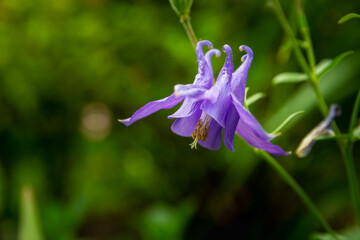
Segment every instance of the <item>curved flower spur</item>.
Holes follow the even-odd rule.
[[[213,81],[213,73],[210,59],[213,54],[220,55],[219,51],[215,49],[208,51],[204,57],[202,49],[204,45],[212,48],[212,44],[208,41],[200,41],[196,49],[199,67],[193,84],[175,86],[175,92],[167,98],[149,103],[135,112],[131,118],[119,121],[128,126],[134,122],[155,112],[161,109],[170,108],[184,100],[180,109],[168,118],[177,118],[171,127],[173,132],[181,136],[191,137],[195,140],[190,146],[195,149],[198,143],[208,149],[215,150],[219,148],[221,144],[221,139],[222,129],[225,128],[223,139],[225,145],[229,150],[234,151],[234,139],[235,131],[239,133],[249,144],[255,147],[266,151],[274,155],[287,155],[287,153],[278,146],[272,144],[268,141],[273,138],[266,133],[258,122],[243,106],[246,86],[247,74],[253,58],[253,54],[250,48],[246,46],[239,47],[241,51],[243,49],[248,53],[241,59],[245,62],[233,73],[232,50],[228,45],[224,45],[223,49],[226,53],[226,58],[225,63],[218,76],[216,83],[212,87]]]

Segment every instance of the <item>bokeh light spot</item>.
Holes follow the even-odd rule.
[[[81,124],[80,129],[85,138],[91,141],[101,141],[105,139],[109,135],[111,131],[111,124],[112,114],[108,107],[104,103],[94,102],[88,104],[83,107],[82,111]]]

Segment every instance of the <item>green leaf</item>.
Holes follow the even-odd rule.
[[[267,95],[264,93],[257,93],[248,98],[247,95],[248,95],[249,87],[246,87],[245,91],[244,102],[244,107],[248,110],[249,110],[248,106],[254,103],[262,98],[263,98]]]
[[[354,53],[354,51],[348,51],[339,55],[335,58],[333,60],[327,59],[320,61],[320,62],[316,67],[316,73],[318,77],[319,78],[325,74],[327,72],[331,70],[335,67],[346,57]]]
[[[358,14],[352,13],[350,13],[346,15],[341,18],[338,22],[338,24],[344,23],[345,22],[351,19],[356,18],[360,18],[360,15]]]
[[[355,94],[358,89],[354,89],[354,82],[351,81],[357,76],[357,69],[352,67],[351,64],[341,64],[332,70],[331,74],[327,74],[322,77],[322,82],[320,86],[322,93],[326,99],[331,97],[333,102],[340,102],[344,100],[347,96]],[[290,96],[284,101],[282,105],[277,108],[271,115],[263,125],[265,129],[273,129],[289,115],[293,112],[303,110],[307,112],[314,111],[317,107],[317,100],[310,84],[302,84],[298,88],[294,90]],[[356,65],[356,60],[352,58],[348,60]],[[296,122],[301,118],[296,118],[291,121]]]
[[[269,134],[272,135],[279,135],[281,130],[285,127],[286,124],[296,116],[300,114],[304,113],[304,111],[300,111],[296,112],[287,117],[272,133]]]
[[[353,134],[355,137],[360,137],[360,125],[359,125],[354,129]]]
[[[248,87],[246,87],[245,90],[244,98],[247,99],[247,97],[248,91],[251,89]]]
[[[272,83],[275,85],[282,83],[297,83],[305,81],[308,79],[307,75],[303,73],[291,72],[285,72],[277,75],[273,78]]]
[[[348,51],[341,54],[335,58],[333,59],[324,59],[319,62],[315,68],[315,71],[318,78],[319,78],[329,71],[333,69],[335,67],[346,57],[354,53],[354,51]],[[285,72],[277,75],[273,78],[272,83],[275,85],[282,83],[297,83],[302,82],[308,80],[308,76],[304,73],[290,72]]]
[[[249,89],[249,87],[247,87],[245,88],[244,101],[244,107],[248,110],[249,110],[247,102],[247,96]]]
[[[322,60],[316,65],[315,70],[317,76],[318,76],[324,72],[331,64],[333,60],[331,59],[324,59]]]
[[[249,106],[259,100],[265,97],[267,95],[264,93],[258,92],[260,93],[257,93],[251,96],[246,100],[247,104],[247,106]]]
[[[349,238],[345,237],[342,236],[337,234],[336,236],[337,238],[335,239],[332,235],[325,233],[327,234],[323,234],[317,233],[318,234],[314,234],[311,238],[311,240],[350,240]]]
[[[181,17],[186,16],[190,14],[191,7],[193,2],[193,0],[169,0],[170,4],[172,8],[175,12],[177,15]]]
[[[360,232],[359,228],[350,228],[352,229],[348,229],[341,231],[340,230],[340,234],[336,234],[337,238],[336,240],[356,240],[360,239]],[[326,233],[316,233],[312,235],[311,240],[335,240],[330,234]]]
[[[40,223],[38,214],[38,210],[36,204],[33,190],[31,186],[23,186],[21,193],[21,199],[20,222],[19,233],[18,240],[43,240],[44,238],[40,227]]]

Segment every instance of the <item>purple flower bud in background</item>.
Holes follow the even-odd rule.
[[[300,158],[306,157],[308,155],[312,148],[315,143],[315,139],[320,136],[331,136],[335,135],[331,127],[331,123],[333,119],[341,114],[341,109],[339,105],[335,104],[331,105],[330,110],[328,116],[304,137],[296,150],[296,155]]]

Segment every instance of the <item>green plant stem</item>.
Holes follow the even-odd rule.
[[[357,118],[360,106],[360,91],[359,91],[356,98],[354,106],[352,113],[352,114],[349,127],[350,141],[353,142],[354,140],[354,129],[356,125]]]
[[[344,161],[349,187],[351,197],[357,220],[358,225],[360,226],[360,199],[357,176],[353,158],[352,151],[352,142],[353,141],[349,140],[346,145],[342,138],[335,138],[336,141],[339,148]],[[324,117],[328,116],[327,115],[327,106],[323,97],[320,92],[318,85],[316,80],[316,82],[312,82],[313,89],[317,93],[316,95],[318,102],[319,106]],[[341,132],[338,127],[335,121],[332,122],[332,127],[336,135],[341,135]],[[350,136],[350,140],[354,138]]]
[[[286,18],[284,13],[278,0],[272,0],[274,6],[274,10],[279,20],[281,25],[290,38],[294,47],[295,55],[303,71],[308,75],[310,83],[315,93],[318,103],[319,108],[323,116],[326,117],[328,113],[328,108],[325,100],[319,89],[318,80],[319,80],[315,73],[315,67],[313,67],[313,64],[308,65],[301,51],[297,40]],[[339,148],[342,156],[344,160],[351,196],[358,224],[360,225],[360,200],[358,186],[357,182],[357,178],[352,155],[352,147],[346,146],[345,142],[341,139],[337,137],[336,141]],[[305,41],[307,41],[308,46],[308,50],[309,62],[314,55],[312,47],[311,39],[308,31],[303,31]],[[332,122],[332,127],[336,135],[342,135],[335,121]],[[307,25],[306,21],[301,20],[303,24]],[[301,4],[301,1],[297,1],[298,5]],[[303,11],[300,8],[299,12]],[[312,59],[315,61],[315,58]],[[305,26],[305,28],[309,28]]]
[[[324,117],[327,117],[328,113],[328,109],[329,110],[325,100],[322,95],[319,87],[317,77],[313,74],[309,76],[310,81],[309,82],[313,89],[314,93],[315,93],[318,104],[319,109]]]
[[[342,135],[328,136],[320,136],[315,138],[316,141],[329,140],[333,140],[337,138],[349,139],[350,137],[350,135],[348,134],[340,134]]]
[[[358,190],[359,189],[357,179],[353,156],[353,147],[355,139],[354,133],[354,129],[356,124],[356,121],[360,105],[360,91],[359,91],[355,102],[350,122],[349,129],[349,134],[350,136],[347,142],[345,151],[346,161],[346,167],[349,174],[348,175],[348,180],[352,189],[351,193],[353,201],[354,206],[356,211],[356,215],[358,222],[359,225],[360,223],[360,196]]]
[[[189,15],[184,15],[180,17],[180,21],[186,32],[189,39],[192,44],[194,49],[196,49],[197,41],[198,43],[196,36],[194,32],[191,24],[190,17]]]
[[[314,204],[309,197],[301,187],[291,176],[270,154],[261,150],[254,149],[256,153],[260,156],[279,174],[283,179],[293,190],[300,198],[303,202],[318,220],[323,227],[330,235],[336,239],[337,239],[336,235],[334,231],[324,218],[317,208]]]
[[[352,151],[353,153],[353,144],[349,142],[345,150],[344,155],[345,165],[347,172],[347,176],[349,184],[351,195],[352,200],[354,207],[358,225],[360,225],[360,201],[358,189],[358,185],[356,173],[354,163],[353,156]]]
[[[327,232],[336,239],[337,238],[335,233],[330,226],[323,217],[311,200],[305,192],[297,183],[286,171],[272,156],[265,152],[254,148],[254,150],[268,162],[274,169],[289,185],[299,196],[312,213],[313,213]],[[196,49],[197,39],[195,34],[191,25],[190,19],[191,18],[187,15],[180,17],[180,21],[184,28],[195,50]],[[303,57],[301,51],[299,49],[294,35],[292,35],[296,43],[294,47],[297,47],[296,54]],[[305,59],[302,57],[301,63],[305,69],[309,69]],[[290,25],[287,26],[292,34],[292,31]],[[286,24],[287,22],[284,14],[282,13]],[[310,75],[310,71],[306,71],[309,73]]]
[[[314,139],[317,141],[326,140],[333,140],[338,138],[343,139],[347,139],[347,140],[351,138],[350,134],[340,134],[342,135],[326,136],[320,136]],[[353,136],[354,141],[356,140],[360,140],[360,136]]]
[[[350,138],[345,145],[343,139],[337,138],[336,139],[337,144],[339,148],[344,161],[345,166],[349,185],[350,193],[356,216],[358,224],[360,225],[360,197],[359,193],[358,180],[354,163],[353,154],[353,143],[354,139],[353,132],[355,125],[357,113],[357,109],[359,108],[360,97],[358,93],[358,96],[354,106],[354,109],[350,124],[349,130]],[[302,10],[301,0],[297,0],[298,8],[300,13],[299,15],[300,21],[302,25],[301,28],[306,29],[302,31],[304,38],[307,43],[308,49],[307,47],[312,76],[309,77],[312,87],[315,92],[318,101],[319,107],[324,117],[326,117],[328,113],[328,108],[325,100],[323,96],[320,91],[318,84],[319,80],[315,73],[315,64],[311,64],[311,60],[315,61],[313,49],[308,26],[306,20],[305,16]],[[342,135],[335,121],[332,122],[332,127],[336,135]]]
[[[302,4],[302,0],[296,0],[297,6],[297,13],[300,27],[300,31],[306,43],[306,50],[311,69],[314,70],[315,68],[316,62],[314,53],[313,49],[313,45],[311,39],[310,32],[306,17],[304,13],[303,7]]]
[[[273,5],[273,9],[283,29],[289,37],[292,43],[293,49],[294,47],[294,52],[299,63],[302,69],[308,76],[312,75],[310,71],[310,69],[302,53],[297,40],[288,21],[287,20],[285,15],[278,0],[272,0]]]

